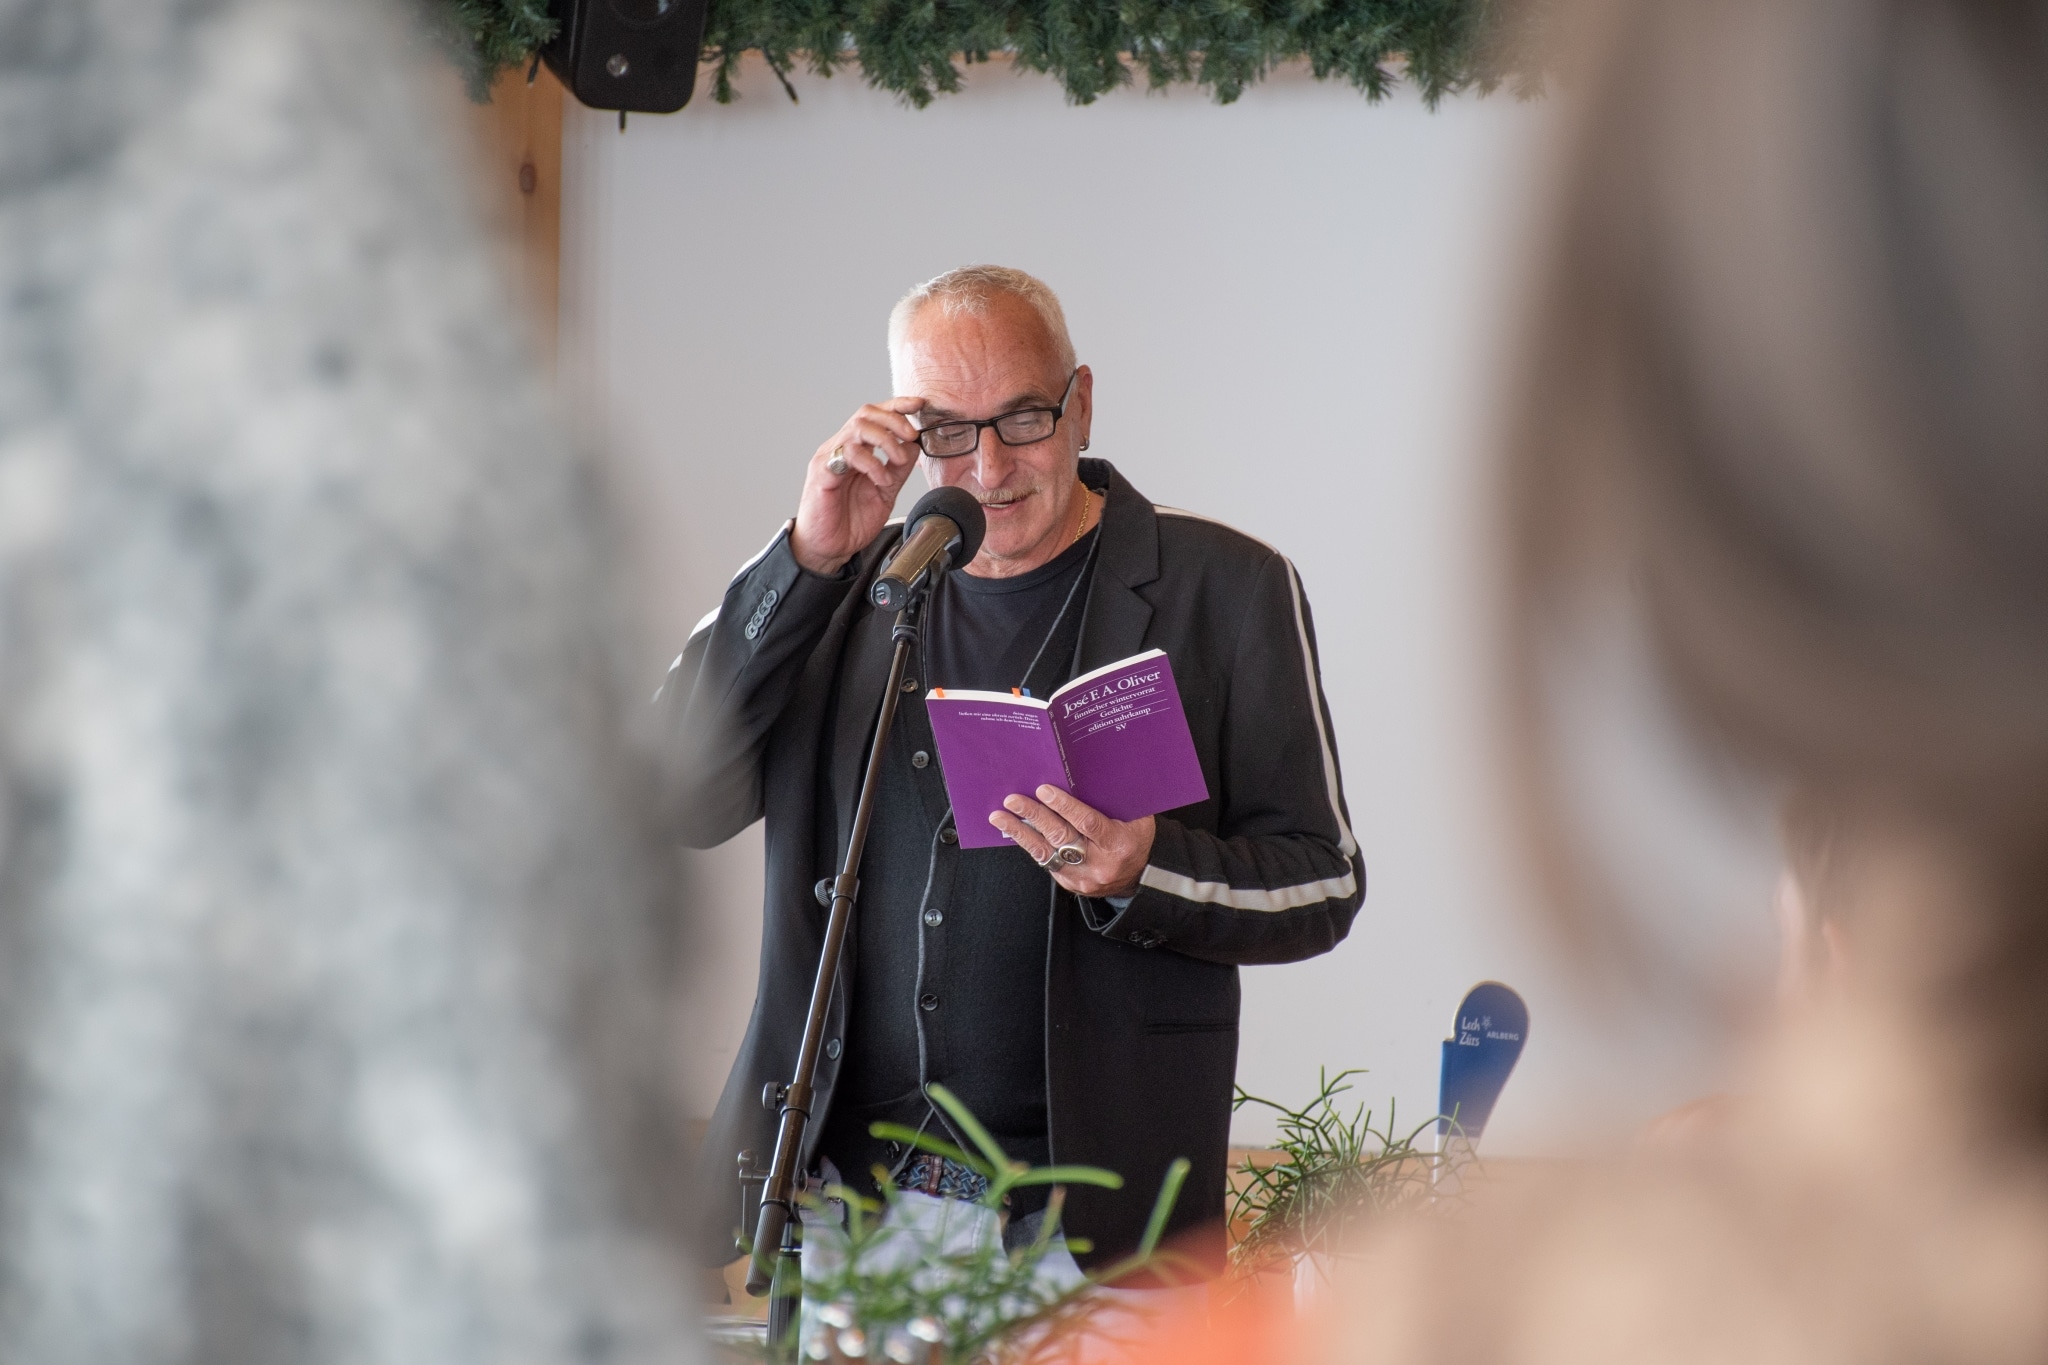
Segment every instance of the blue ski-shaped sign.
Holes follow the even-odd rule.
[[[1453,1118],[1459,1135],[1475,1146],[1522,1051],[1527,1037],[1528,1013],[1524,1001],[1511,987],[1489,980],[1469,990],[1459,1008],[1453,1037],[1443,1042],[1438,1127],[1439,1137],[1450,1134]]]

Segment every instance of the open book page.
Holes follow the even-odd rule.
[[[1153,650],[1098,669],[1063,686],[1048,700],[1075,796],[1114,819],[1129,820],[1205,800],[1208,793],[1167,654]]]
[[[1069,781],[1045,701],[996,692],[933,689],[926,700],[961,848],[999,847],[1009,842],[987,819],[1013,792],[1032,796],[1041,783],[1069,789]]]

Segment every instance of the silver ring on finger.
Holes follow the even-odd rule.
[[[1084,861],[1086,855],[1085,848],[1077,842],[1069,842],[1056,847],[1054,854],[1063,865],[1074,866]]]
[[[1060,864],[1060,850],[1056,848],[1049,851],[1044,859],[1033,859],[1041,869],[1050,870]]]
[[[826,462],[825,466],[830,473],[836,476],[842,476],[848,472],[849,465],[845,455],[845,447],[841,445],[834,448],[833,452]]]

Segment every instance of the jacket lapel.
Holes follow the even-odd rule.
[[[1100,532],[1102,539],[1097,570],[1088,593],[1079,649],[1079,671],[1084,673],[1142,651],[1153,607],[1136,590],[1159,578],[1157,515],[1151,503],[1105,461],[1084,458],[1079,474],[1088,486],[1106,488],[1107,494]]]

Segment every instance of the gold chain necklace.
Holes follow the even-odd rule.
[[[1080,512],[1075,531],[1069,542],[1069,548],[1078,542],[1084,531],[1092,503],[1093,493],[1083,485],[1083,496],[1080,502]]]

